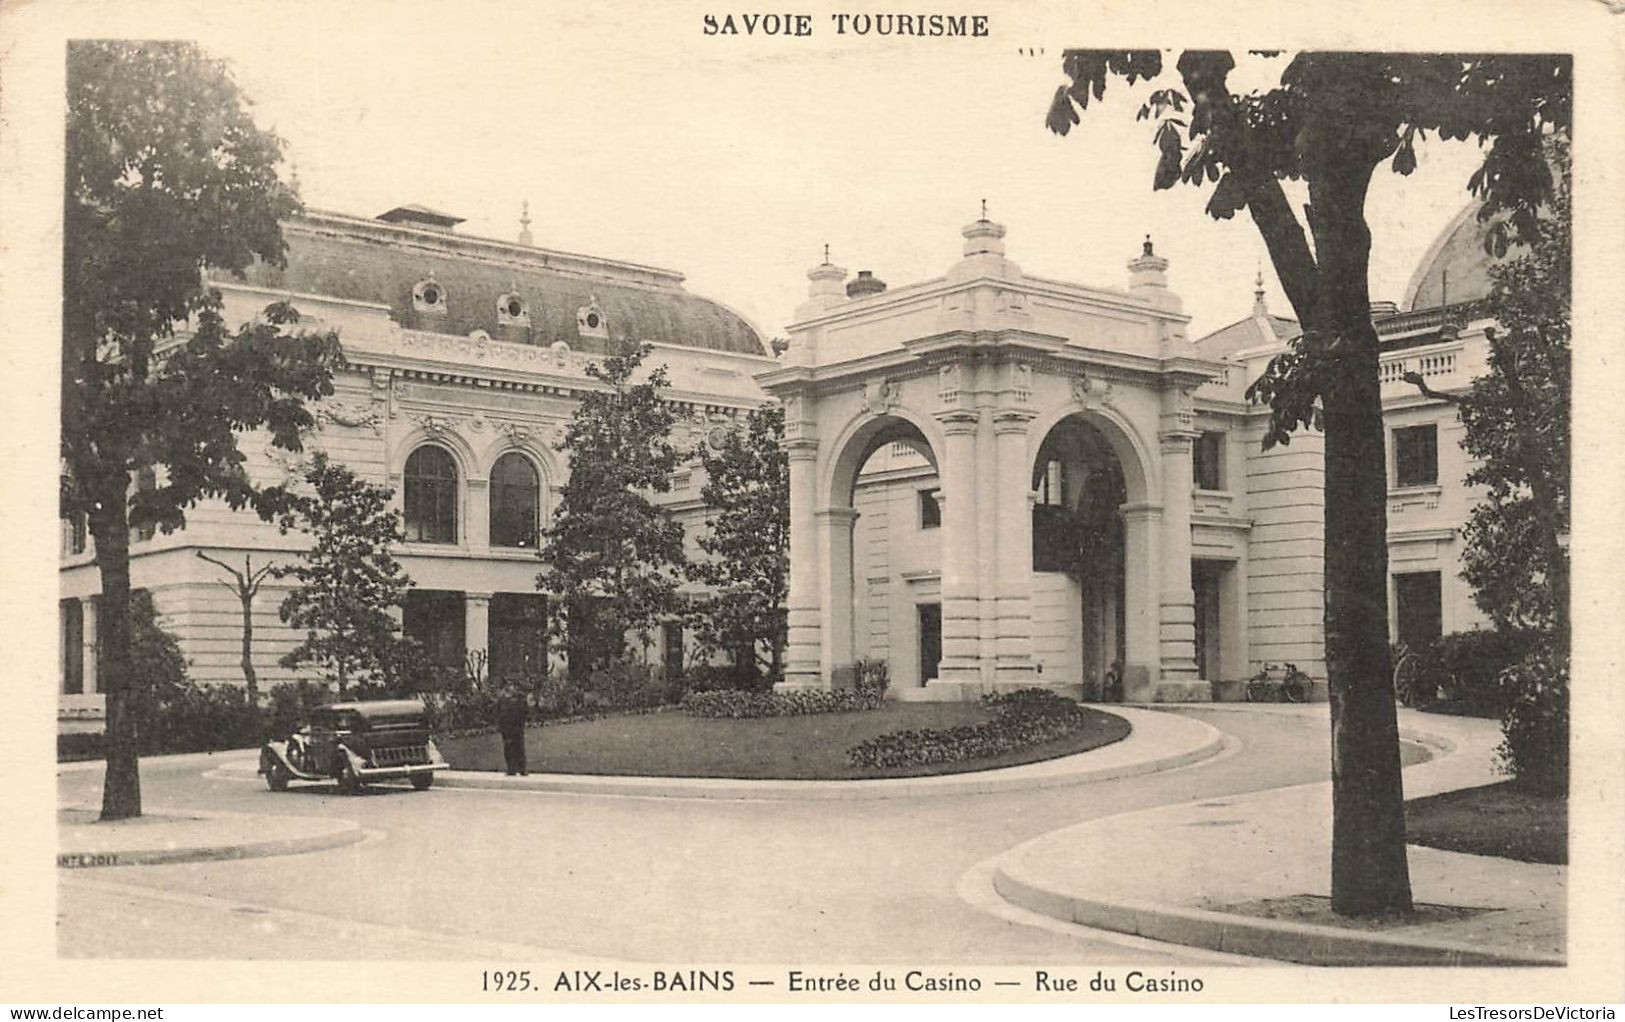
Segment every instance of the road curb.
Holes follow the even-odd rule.
[[[1002,898],[1022,908],[1067,922],[1181,945],[1309,965],[1564,967],[1565,956],[1475,945],[1234,914],[1217,910],[1057,890],[1022,875],[1017,865],[1022,852],[1055,836],[1053,831],[1022,843],[999,856],[993,870],[993,886]],[[1434,761],[1456,752],[1458,744],[1447,736],[1422,728],[1401,724],[1398,737],[1427,747]],[[1164,806],[1116,815],[1127,816],[1165,812],[1180,806]],[[1303,717],[1303,713],[1279,714]]]
[[[1085,926],[1216,951],[1321,966],[1486,966],[1563,967],[1564,957],[1502,951],[1449,942],[1414,939],[1175,906],[1063,894],[1044,889],[1013,874],[1002,860],[994,871],[994,887],[1002,897],[1021,908]]]
[[[177,843],[160,845],[116,844],[116,840],[105,843],[75,843],[77,827],[58,828],[64,832],[64,845],[57,854],[57,868],[74,869],[212,861],[299,854],[341,847],[361,841],[366,833],[355,821],[307,817],[292,817],[195,811],[184,817],[161,813],[143,814],[143,828],[164,827],[166,817],[176,821],[168,825],[171,832],[197,821],[206,826],[216,821],[239,822],[253,821],[266,829],[274,829],[273,820],[305,832],[245,840],[232,839],[211,841],[177,836]],[[160,838],[163,831],[147,829],[144,834]]]
[[[1215,756],[1224,748],[1224,734],[1204,722],[1181,718],[1200,730],[1200,739],[1188,747],[1142,760],[1089,768],[1084,761],[1101,750],[1096,749],[1055,760],[990,771],[916,778],[834,781],[790,781],[572,775],[534,775],[523,777],[473,771],[444,771],[437,773],[436,786],[468,789],[675,798],[791,801],[864,800],[971,795],[1052,788],[1125,778],[1187,766]],[[1061,763],[1077,769],[1056,769]]]

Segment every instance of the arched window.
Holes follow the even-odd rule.
[[[455,463],[451,455],[440,446],[426,445],[415,450],[406,460],[404,481],[405,531],[407,541],[431,543],[455,543],[457,539],[457,517],[458,477]]]
[[[539,476],[532,463],[521,454],[511,451],[497,460],[490,475],[490,544],[497,547],[534,548],[537,544],[539,508]]]

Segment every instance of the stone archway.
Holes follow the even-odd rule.
[[[858,569],[856,532],[860,517],[856,496],[865,470],[877,457],[891,457],[888,448],[899,444],[923,459],[940,476],[940,460],[926,432],[933,424],[903,409],[894,409],[882,414],[865,413],[848,425],[834,445],[820,489],[826,500],[814,512],[820,555],[819,571],[821,616],[820,627],[821,672],[827,682],[836,682],[835,674],[864,655],[873,654],[862,640],[865,630],[856,613],[860,600],[860,587],[866,586],[866,573]],[[915,640],[909,623],[899,628],[898,641],[883,651],[893,688],[899,690],[913,683],[913,658],[902,655],[907,643]],[[899,596],[890,581],[877,593],[888,607],[870,608],[871,615],[889,615],[889,603]]]
[[[1123,682],[1131,655],[1128,638],[1128,577],[1131,571],[1144,574],[1146,564],[1128,565],[1127,525],[1121,512],[1129,502],[1124,467],[1116,450],[1091,415],[1075,412],[1062,417],[1039,438],[1032,472],[1034,557],[1033,598],[1033,657],[1044,673],[1075,680],[1084,699],[1119,701],[1125,697]],[[1135,649],[1131,656],[1136,663],[1144,662],[1149,652]]]

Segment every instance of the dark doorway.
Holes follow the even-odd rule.
[[[1195,655],[1199,677],[1205,680],[1220,680],[1220,585],[1225,564],[1198,560],[1192,562],[1192,585],[1195,598]]]
[[[547,622],[545,597],[535,593],[497,593],[491,598],[488,629],[489,656],[488,675],[493,682],[538,680],[547,674]]]
[[[1396,629],[1398,641],[1412,648],[1423,647],[1442,635],[1441,577],[1439,571],[1395,574]]]
[[[408,590],[403,606],[403,634],[420,642],[434,678],[427,683],[436,689],[453,687],[461,683],[465,665],[465,617],[462,592],[415,589]]]
[[[919,685],[924,686],[926,682],[937,677],[941,656],[941,604],[919,604],[918,609],[920,676]]]

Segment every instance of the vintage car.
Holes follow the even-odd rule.
[[[355,794],[369,781],[407,777],[416,790],[430,788],[434,772],[447,766],[430,738],[424,706],[417,698],[334,703],[311,710],[308,723],[284,740],[269,740],[261,750],[259,769],[272,791],[285,791],[291,780],[336,781],[342,793]]]

